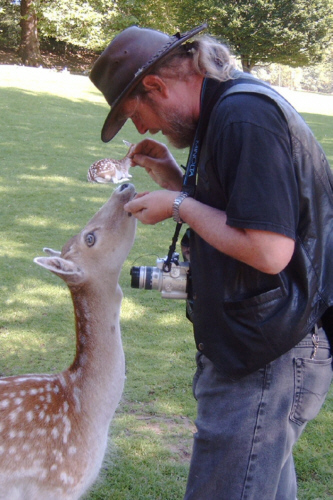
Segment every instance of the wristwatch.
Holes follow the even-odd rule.
[[[185,222],[180,218],[179,209],[181,204],[184,200],[184,199],[188,197],[189,194],[185,192],[181,192],[180,194],[174,201],[172,209],[172,216],[174,221],[179,224]]]

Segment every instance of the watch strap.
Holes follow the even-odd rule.
[[[189,196],[189,193],[185,192],[181,192],[179,196],[178,195],[174,201],[172,209],[172,215],[173,219],[176,223],[180,224],[184,222],[181,218],[179,212],[180,206],[183,201]]]

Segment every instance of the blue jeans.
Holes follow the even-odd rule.
[[[193,451],[187,487],[184,500],[295,500],[297,493],[296,477],[292,453],[292,449],[305,427],[307,422],[317,415],[326,397],[332,378],[332,360],[328,341],[323,330],[318,328],[316,335],[310,333],[300,343],[287,353],[258,371],[235,382],[225,378],[203,354],[197,354],[197,371],[193,382],[194,395],[198,402],[197,431],[194,437]],[[319,337],[319,344],[315,347]]]

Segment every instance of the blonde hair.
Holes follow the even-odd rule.
[[[182,81],[186,81],[196,74],[215,79],[222,82],[235,78],[236,63],[227,46],[218,42],[210,36],[202,36],[199,38],[195,39],[180,46],[154,65],[150,73],[157,75],[163,78],[177,79]],[[137,95],[143,96],[146,92],[141,81],[132,94],[132,96]]]
[[[193,53],[193,64],[196,70],[199,74],[213,78],[219,81],[225,81],[234,77],[233,74],[236,68],[236,63],[227,46],[220,43],[208,36],[203,36],[193,42],[192,55]]]

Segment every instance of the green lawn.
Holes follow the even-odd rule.
[[[33,264],[33,258],[41,253],[44,245],[58,249],[86,223],[111,194],[114,185],[93,185],[86,182],[87,170],[93,161],[106,157],[121,158],[127,150],[121,139],[136,142],[139,137],[130,123],[126,125],[115,141],[107,145],[100,142],[100,130],[108,108],[104,101],[86,77],[32,68],[0,66],[0,179],[1,201],[0,220],[2,231],[0,251],[0,371],[2,375],[30,372],[56,372],[69,365],[74,355],[74,338],[72,305],[67,288],[58,278]],[[124,294],[121,323],[127,366],[127,380],[124,395],[111,428],[109,451],[98,483],[86,498],[90,500],[180,500],[185,488],[196,408],[191,391],[195,349],[190,325],[184,317],[184,301],[161,300],[159,293],[131,290],[129,272],[131,265],[153,265],[157,256],[165,256],[175,227],[171,220],[155,226],[138,225],[137,238],[121,275],[121,284]],[[296,450],[296,459],[299,478],[299,500],[333,499],[333,459],[332,455],[333,429],[333,397],[332,393],[319,417],[309,425]],[[300,109],[322,144],[333,166],[333,114],[327,114],[327,103],[333,99],[316,101],[315,113]],[[156,188],[142,169],[131,169],[137,192]],[[186,152],[174,151],[180,163],[186,163]],[[304,101],[310,104],[311,94],[304,94]]]

